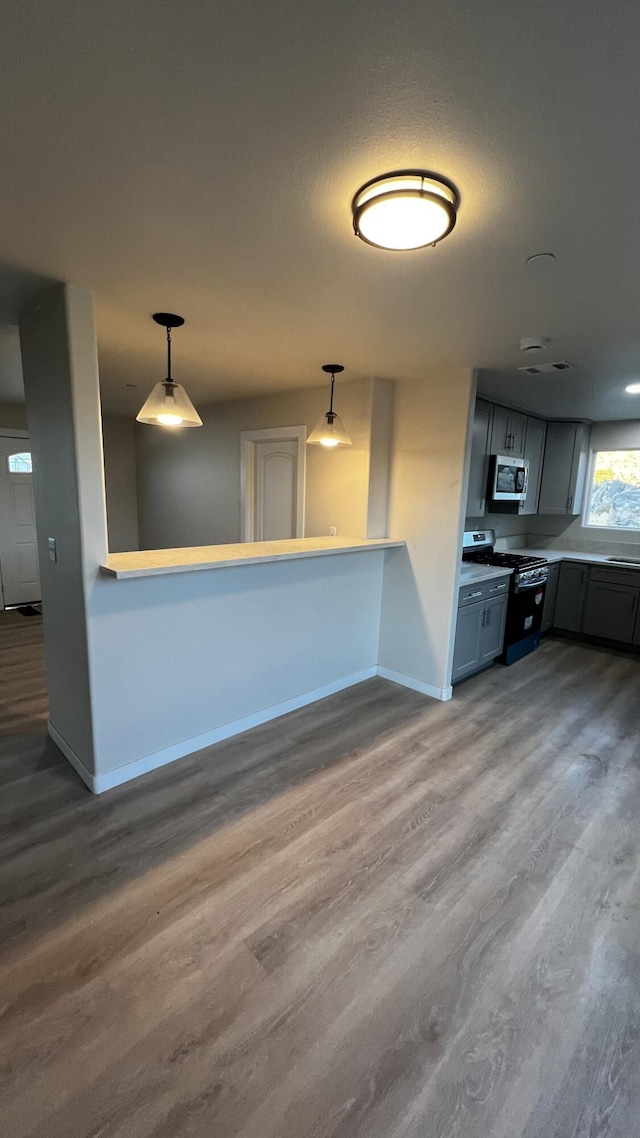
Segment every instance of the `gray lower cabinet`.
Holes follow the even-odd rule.
[[[477,671],[491,663],[503,650],[504,636],[509,586],[509,576],[460,589],[452,675],[453,683]]]
[[[487,601],[485,607],[480,650],[480,660],[482,664],[491,662],[502,652],[504,639],[507,603],[507,596],[503,594]]]
[[[587,587],[588,573],[588,566],[578,562],[563,561],[560,565],[554,617],[554,626],[559,629],[579,633],[582,629],[582,620]]]
[[[484,600],[458,609],[452,678],[452,683],[479,668],[481,649],[482,623],[484,611]]]
[[[631,644],[633,640],[640,589],[629,585],[591,580],[589,585],[582,629],[585,634]]]
[[[554,625],[555,612],[559,578],[560,568],[560,563],[551,563],[548,568],[548,578],[545,589],[542,623],[541,630],[543,633],[549,631]]]

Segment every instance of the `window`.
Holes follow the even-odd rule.
[[[32,457],[30,452],[22,452],[8,455],[7,459],[8,467],[9,474],[21,474],[32,473]]]
[[[591,483],[589,505],[585,524],[591,526],[632,530],[640,530],[640,450],[630,450],[595,451],[591,471]]]

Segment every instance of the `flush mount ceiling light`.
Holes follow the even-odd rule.
[[[460,198],[456,187],[444,177],[420,170],[396,171],[370,180],[357,191],[352,201],[353,224],[356,235],[366,242],[376,247],[391,250],[412,250],[434,245],[448,235],[454,227]]]
[[[171,329],[184,325],[184,319],[178,315],[167,313],[155,313],[152,318],[156,323],[166,328],[167,338],[167,378],[155,385],[136,418],[139,422],[151,425],[159,425],[167,427],[195,427],[202,426],[202,421],[182,385],[176,382],[171,376]]]
[[[328,448],[339,446],[348,446],[352,445],[350,436],[345,429],[340,418],[333,409],[335,375],[344,372],[344,366],[337,364],[328,364],[321,367],[324,372],[331,375],[330,400],[330,406],[328,411],[318,422],[308,437],[307,442],[311,444],[319,444]]]
[[[634,394],[640,394],[640,383],[635,383],[627,385],[625,389],[627,393]]]

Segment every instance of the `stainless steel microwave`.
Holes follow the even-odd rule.
[[[529,464],[528,460],[511,456],[493,455],[492,460],[490,478],[490,484],[491,500],[496,501],[525,501],[528,482]]]

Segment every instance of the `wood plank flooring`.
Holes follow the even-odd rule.
[[[165,768],[100,798],[91,797],[45,734],[46,713],[39,619],[0,613],[0,1131],[12,1138],[616,1138],[637,1138],[640,1127],[640,661],[630,656],[557,639],[510,669],[495,668],[459,687],[451,704],[440,704],[377,679]]]

